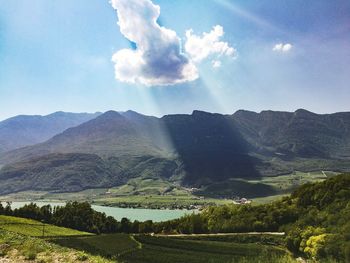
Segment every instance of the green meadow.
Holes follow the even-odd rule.
[[[64,236],[72,236],[91,235],[90,233],[84,232],[63,227],[53,226],[55,225],[44,224],[38,221],[34,220],[16,217],[0,215],[0,229],[5,230],[16,233],[34,237],[40,237],[45,236],[43,237]]]

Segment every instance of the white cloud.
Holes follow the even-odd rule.
[[[232,47],[226,42],[220,41],[220,39],[224,34],[223,26],[217,25],[208,33],[204,33],[200,36],[194,34],[192,29],[186,31],[186,37],[185,50],[190,56],[193,61],[198,63],[210,56],[215,56],[215,61],[219,61],[219,58],[223,56],[234,57],[236,50]],[[216,63],[214,64],[217,66],[220,64]]]
[[[272,50],[278,52],[287,52],[291,50],[293,46],[292,44],[288,43],[279,43],[275,45]]]
[[[118,51],[113,55],[112,60],[115,64],[115,75],[118,80],[131,83],[137,83],[149,86],[160,85],[171,85],[194,80],[198,78],[198,72],[196,67],[193,62],[182,53],[180,40],[175,31],[160,26],[157,22],[160,12],[160,7],[154,4],[149,0],[111,0],[112,7],[117,10],[118,19],[118,23],[121,33],[128,39],[136,44],[136,50],[130,49],[123,49]]]

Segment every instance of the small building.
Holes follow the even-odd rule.
[[[233,200],[234,205],[235,204],[242,205],[246,204],[250,204],[252,201],[245,198],[240,198]]]

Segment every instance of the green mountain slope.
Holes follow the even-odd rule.
[[[52,154],[5,166],[0,172],[0,192],[4,193],[8,193],[29,190],[40,190],[61,191],[70,192],[82,190],[88,188],[93,188],[110,187],[122,183],[122,173],[115,167],[112,168],[111,163],[100,158],[99,156],[91,154],[78,154],[72,153],[70,154]]]
[[[289,112],[284,112],[264,111],[259,113],[244,111],[239,111],[232,115],[232,119],[236,124],[242,135],[259,152],[265,154],[269,153],[273,155],[279,154],[288,158],[294,157],[315,158],[350,158],[350,113],[340,113],[320,115],[300,109],[293,113]]]
[[[161,118],[143,115],[130,111],[122,113],[111,111],[105,113],[76,127],[70,128],[43,143],[18,149],[0,155],[0,164],[6,165],[0,171],[0,182],[4,185],[0,193],[33,189],[41,189],[63,191],[76,191],[91,187],[108,187],[122,184],[129,179],[142,176],[159,177],[168,180],[175,178],[184,185],[197,187],[227,180],[231,178],[255,178],[290,173],[296,170],[304,171],[325,170],[348,171],[350,167],[350,113],[340,113],[320,115],[299,109],[295,113],[266,111],[259,113],[239,111],[232,115],[225,115],[196,111],[189,115],[167,115]],[[76,154],[69,166],[64,162],[57,162],[57,154],[64,159],[70,158],[68,154]],[[87,161],[89,169],[83,169],[81,163],[87,153],[90,157]],[[53,184],[51,178],[57,177],[69,183]],[[41,169],[31,169],[30,165],[32,161]],[[91,172],[97,175],[90,181]],[[16,184],[19,177],[22,181]]]

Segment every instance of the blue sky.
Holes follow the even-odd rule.
[[[174,67],[166,61],[155,59],[158,46],[147,53],[147,62],[159,65],[149,73],[155,85],[146,85],[140,81],[129,83],[116,79],[114,66],[122,62],[112,60],[112,56],[122,50],[128,49],[132,52],[135,48],[121,31],[117,23],[118,19],[117,13],[108,0],[50,0],[0,0],[0,120],[19,114],[46,114],[56,111],[88,112],[131,109],[145,114],[160,115],[172,113],[189,113],[196,109],[214,112],[232,113],[239,109],[258,111],[269,109],[293,111],[302,108],[321,113],[350,111],[350,1],[346,0],[207,0],[199,1],[179,0],[175,1],[153,0],[151,4],[160,6],[160,16],[157,21],[164,28],[172,30],[181,41],[182,51],[179,55],[185,65],[192,65],[198,72],[187,78],[172,75],[170,82],[180,80],[180,84],[168,85],[170,81],[159,80],[158,69],[174,71]],[[216,51],[207,43],[204,47],[213,52],[198,61],[198,52],[186,48],[186,31],[192,29],[192,36],[203,37],[202,32],[210,33],[218,24],[224,32],[217,42],[226,43],[227,47]],[[149,43],[156,43],[158,30],[149,35]],[[130,9],[126,8],[125,15],[126,23],[132,22],[126,12]],[[135,27],[141,32],[135,32],[143,40],[142,28]],[[213,67],[214,61],[220,61],[220,67]],[[139,12],[147,20],[148,12]],[[165,46],[161,51],[167,52],[169,45]],[[121,67],[128,68],[127,60]],[[134,72],[135,77],[144,73]],[[232,47],[234,55],[227,49]]]

